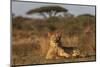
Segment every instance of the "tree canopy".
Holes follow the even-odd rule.
[[[29,14],[34,14],[38,13],[46,18],[47,18],[47,14],[49,17],[53,17],[57,15],[57,14],[62,12],[63,13],[68,11],[68,10],[60,6],[43,6],[45,7],[36,8],[31,10],[26,13]]]

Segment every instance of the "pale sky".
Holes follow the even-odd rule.
[[[16,16],[20,16],[18,15],[23,16],[27,16],[26,13],[28,11],[32,9],[44,6],[51,5],[56,5],[61,6],[69,10],[68,11],[68,12],[76,16],[79,15],[84,14],[88,14],[95,15],[95,6],[88,6],[84,5],[86,6],[80,5],[75,5],[61,4],[52,4],[48,3],[50,4],[46,3],[42,3],[28,2],[22,2],[12,1],[12,14],[13,12]]]

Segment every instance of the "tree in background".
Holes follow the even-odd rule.
[[[29,14],[36,14],[37,13],[41,15],[45,18],[55,17],[59,14],[57,13],[64,13],[68,12],[68,10],[60,6],[43,6],[45,7],[36,8],[31,10],[26,13]]]

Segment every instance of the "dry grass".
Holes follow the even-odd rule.
[[[12,53],[12,64],[15,65],[21,65],[34,64],[38,64],[53,63],[57,63],[66,62],[70,62],[85,61],[90,61],[95,60],[95,50],[94,53],[92,56],[84,58],[72,58],[66,59],[64,58],[56,60],[46,60],[45,58],[49,45],[48,47],[49,43],[48,37],[33,35],[35,36],[30,35],[28,38],[28,36],[24,36],[23,38],[23,36],[19,36],[19,39],[18,36],[13,38]],[[65,38],[65,35],[62,39],[63,43],[64,46],[69,47],[75,47],[79,46],[79,41],[78,37],[71,37],[71,38],[67,36]],[[90,52],[92,51],[90,50],[89,50]],[[19,35],[18,33],[17,35]]]
[[[44,19],[45,20],[38,19],[34,19],[28,20],[24,18],[23,22],[22,20],[21,22],[20,19],[14,19],[13,17],[13,23],[12,40],[12,65],[22,65],[33,64],[37,64],[54,63],[69,62],[86,61],[91,61],[96,60],[95,57],[96,50],[95,37],[95,16],[91,17],[92,16],[84,16],[84,15],[80,17],[71,17],[70,19],[66,19],[66,17],[58,19],[60,20],[58,21],[53,21],[53,20],[49,18],[50,22],[48,20]],[[89,56],[82,58],[79,57],[77,58],[72,58],[72,57],[67,59],[65,58],[60,59],[56,60],[46,60],[45,57],[48,50],[49,44],[49,39],[47,35],[48,31],[55,31],[53,30],[60,31],[63,33],[62,36],[62,45],[65,47],[76,47],[80,49],[82,54],[84,55],[85,54]],[[87,20],[90,18],[90,19],[88,22]]]

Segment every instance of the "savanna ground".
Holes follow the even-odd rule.
[[[62,16],[45,19],[34,19],[26,18],[21,16],[13,17],[12,22],[12,28],[13,26],[12,33],[12,65],[21,65],[34,64],[38,64],[55,63],[69,62],[86,61],[95,61],[96,54],[96,50],[95,35],[96,34],[95,29],[95,16],[87,14],[82,14],[84,15],[74,16],[71,15],[69,16],[60,17]],[[63,46],[68,47],[76,47],[80,49],[82,51],[80,52],[87,55],[87,56],[83,58],[79,57],[80,58],[68,58],[53,60],[54,59],[50,60],[45,59],[46,54],[48,49],[49,42],[47,33],[54,30],[63,32],[62,33],[62,42]]]

